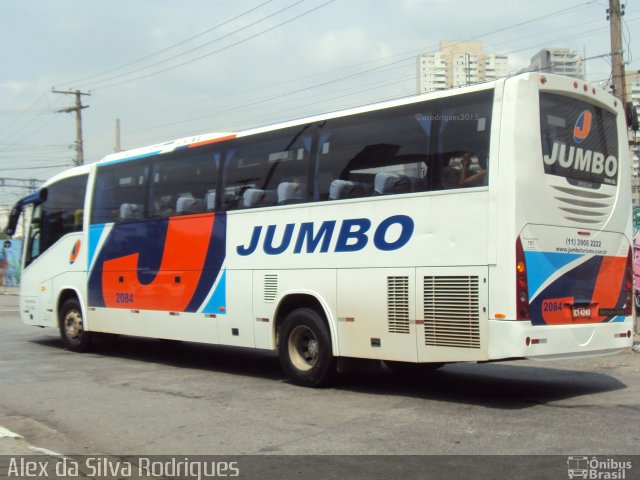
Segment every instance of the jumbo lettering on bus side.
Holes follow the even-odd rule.
[[[412,237],[415,226],[412,218],[406,215],[395,215],[387,218],[378,224],[373,233],[373,244],[380,251],[391,251],[399,249],[406,245]],[[268,225],[263,239],[262,235],[263,225],[254,226],[249,243],[236,246],[236,252],[241,256],[249,256],[256,252],[262,238],[262,251],[268,255],[279,255],[288,250],[292,243],[296,224],[290,223],[285,225],[280,244],[274,246],[274,239],[278,230],[278,225]],[[304,222],[299,225],[293,251],[295,255],[303,252],[303,247],[306,243],[305,253],[315,253],[319,245],[319,253],[327,253],[336,227],[337,220],[329,220],[321,223],[318,229],[314,228],[314,222]],[[369,243],[369,232],[372,226],[371,220],[364,218],[344,219],[341,224],[333,251],[337,253],[344,252],[356,252],[364,249]],[[391,241],[387,241],[386,234],[393,225],[397,225],[401,228],[398,237]]]

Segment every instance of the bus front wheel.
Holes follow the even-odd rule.
[[[284,320],[279,336],[279,358],[284,372],[291,382],[297,385],[309,387],[327,386],[333,379],[337,371],[335,357],[333,357],[330,334],[320,315],[314,310],[307,308],[299,308],[289,313]]]
[[[91,333],[85,330],[82,312],[79,302],[74,298],[65,301],[60,310],[60,333],[64,347],[75,352],[84,352],[89,350],[91,345]]]

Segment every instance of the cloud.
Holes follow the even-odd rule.
[[[24,82],[12,81],[8,81],[0,83],[0,89],[7,90],[10,94],[17,95],[23,92],[26,86]]]

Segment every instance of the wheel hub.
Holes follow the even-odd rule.
[[[82,325],[82,319],[78,312],[74,311],[70,311],[65,318],[65,329],[67,336],[71,339],[77,339],[81,335],[83,330]]]
[[[319,353],[319,344],[312,330],[305,326],[299,324],[290,334],[288,343],[289,357],[296,368],[303,371],[311,370],[315,365],[317,361]]]

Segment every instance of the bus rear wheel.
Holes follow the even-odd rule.
[[[91,346],[91,333],[85,330],[82,312],[79,302],[74,298],[65,301],[60,310],[60,333],[64,347],[75,352],[84,352],[89,350]]]
[[[336,361],[333,357],[330,334],[320,315],[314,310],[307,308],[299,308],[289,313],[284,320],[279,336],[279,358],[284,372],[291,382],[300,386],[313,387],[326,386],[333,380],[336,374]]]

